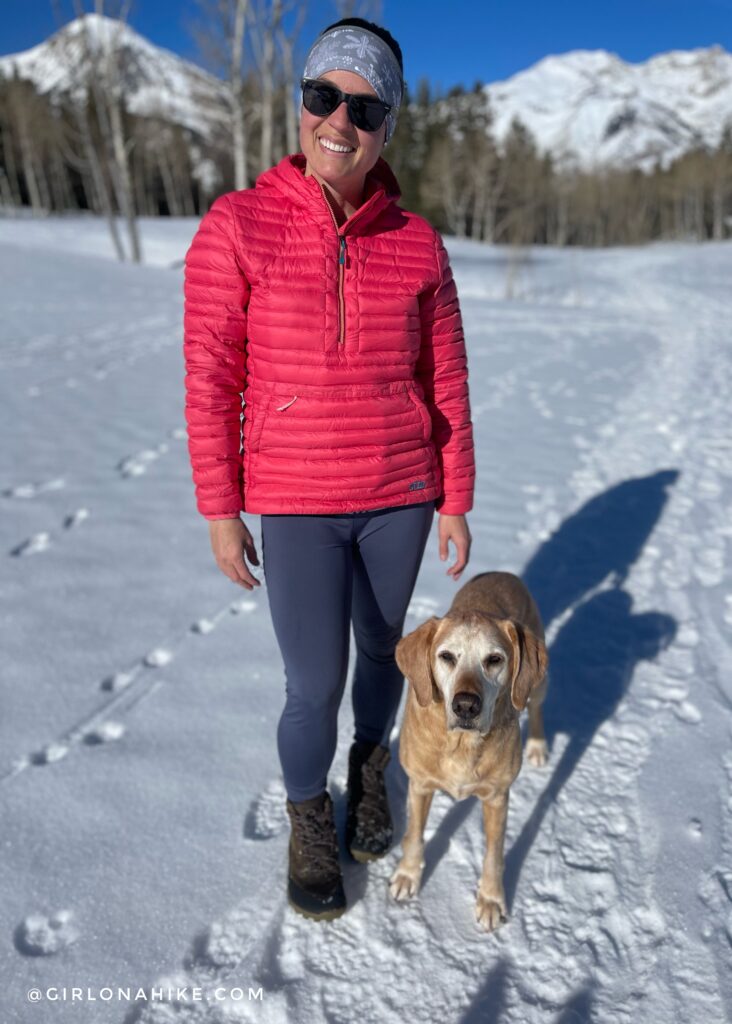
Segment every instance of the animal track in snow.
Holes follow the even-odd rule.
[[[228,615],[246,614],[255,611],[258,607],[258,603],[254,600],[245,598],[237,600],[226,606],[216,613],[211,617],[204,617],[192,623],[190,627],[190,632],[201,635],[205,635],[213,631],[221,620]]]
[[[163,647],[152,649],[143,659],[145,665],[149,667],[162,667],[170,663],[173,658],[173,653],[169,650]]]
[[[84,741],[89,744],[97,744],[115,741],[123,736],[126,730],[125,725],[119,721],[111,720],[107,720],[96,727],[89,730],[84,736]]]
[[[50,535],[47,531],[42,531],[31,536],[12,549],[10,553],[14,556],[21,556],[23,557],[40,553],[48,550],[50,543]]]
[[[20,484],[2,491],[2,496],[7,498],[24,500],[34,498],[38,495],[50,491],[57,491],[63,489],[66,485],[66,480],[62,477],[58,477],[47,480],[33,483]]]
[[[52,534],[48,531],[41,531],[33,535],[14,547],[10,553],[14,556],[25,556],[43,553],[50,548]],[[63,518],[61,529],[66,530],[75,528],[89,517],[89,511],[85,508],[81,508]]]
[[[89,517],[89,511],[85,508],[81,508],[66,516],[63,522],[64,529],[69,529],[74,528]]]
[[[169,447],[166,442],[162,442],[155,448],[144,449],[136,454],[123,458],[118,465],[118,471],[122,477],[134,477],[145,474],[150,464],[157,460],[161,455],[165,454],[169,451]]]
[[[22,952],[32,955],[45,956],[54,954],[65,948],[78,939],[80,933],[73,923],[73,912],[67,909],[63,909],[49,916],[41,914],[31,914],[24,919],[17,931],[17,941]]]
[[[172,642],[154,647],[130,667],[107,675],[99,685],[100,690],[112,695],[108,701],[88,718],[71,729],[63,736],[57,737],[40,749],[16,759],[9,770],[0,775],[0,782],[13,777],[30,766],[49,765],[66,757],[74,746],[82,742],[88,745],[95,745],[119,739],[127,729],[123,722],[109,719],[111,711],[116,710],[126,713],[140,700],[147,697],[163,683],[161,679],[150,681],[150,669],[164,669],[173,661],[180,646],[190,634],[206,635],[226,616],[252,613],[259,607],[258,602],[249,597],[228,602],[212,616],[199,618]]]

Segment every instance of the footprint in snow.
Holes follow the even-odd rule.
[[[121,475],[126,478],[139,476],[144,474],[151,463],[155,461],[169,450],[169,446],[166,442],[162,442],[155,448],[145,449],[134,455],[125,458],[120,461],[117,468]]]
[[[215,621],[207,618],[201,618],[192,624],[190,628],[191,632],[204,635],[213,631],[216,625]]]
[[[698,708],[691,702],[687,700],[684,700],[679,703],[673,705],[674,714],[682,721],[692,724],[699,724],[702,720],[702,715]]]
[[[50,545],[50,535],[46,530],[33,535],[11,550],[12,556],[26,556],[41,553],[47,550]]]
[[[699,840],[703,834],[703,828],[701,820],[697,818],[691,818],[687,825],[687,830],[691,838]]]
[[[229,605],[229,607],[231,614],[235,614],[250,613],[255,611],[258,607],[257,601],[247,598],[236,600]]]
[[[63,524],[65,529],[69,529],[74,528],[89,517],[89,511],[85,508],[80,508],[73,513],[65,517]]]
[[[287,825],[288,821],[286,809],[286,802],[287,796],[283,781],[279,779],[274,779],[267,786],[251,803],[244,822],[244,834],[245,838],[256,840],[269,839],[281,833]]]
[[[171,662],[173,658],[172,652],[164,648],[155,648],[146,655],[144,659],[144,664],[149,667],[163,667]]]
[[[40,750],[31,755],[30,762],[35,765],[44,765],[54,763],[63,759],[69,752],[69,744],[59,741],[55,741],[48,744]]]
[[[15,499],[31,499],[44,492],[59,490],[65,487],[66,482],[64,478],[59,477],[36,483],[28,483],[9,488],[2,492],[3,497]]]
[[[26,955],[45,956],[54,954],[67,947],[78,939],[80,933],[73,923],[73,912],[65,908],[49,916],[41,914],[31,914],[24,919],[16,930],[15,940],[17,949]]]
[[[100,687],[102,690],[115,692],[127,688],[133,681],[137,673],[134,671],[120,671],[104,679]]]
[[[96,745],[114,741],[122,737],[126,730],[124,724],[118,721],[108,720],[88,731],[84,736],[84,742],[90,745]]]

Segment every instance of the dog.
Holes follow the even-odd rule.
[[[523,759],[518,714],[528,705],[529,729],[526,747],[527,760],[537,766],[545,765],[548,754],[541,709],[548,687],[548,660],[541,617],[530,592],[518,577],[508,572],[484,572],[462,585],[444,618],[434,616],[398,642],[395,653],[398,666],[410,685],[399,741],[399,759],[409,779],[407,828],[402,843],[402,857],[389,882],[390,896],[401,902],[417,894],[423,869],[424,831],[434,792],[439,789],[459,800],[475,794],[482,802],[486,849],[476,903],[476,920],[481,930],[492,931],[508,918],[503,883],[505,831],[510,787],[518,774]]]

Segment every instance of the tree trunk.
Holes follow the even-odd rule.
[[[231,50],[230,83],[231,122],[234,157],[234,183],[236,190],[248,188],[247,151],[247,136],[243,101],[243,85],[242,68],[243,44],[249,0],[237,0],[235,14]]]

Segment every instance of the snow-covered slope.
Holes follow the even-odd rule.
[[[24,52],[0,58],[0,73],[6,77],[16,76],[33,82],[41,93],[77,93],[87,82],[90,70],[89,51],[100,59],[111,50],[117,53],[126,106],[133,114],[160,117],[206,136],[224,118],[227,108],[223,83],[213,75],[167,50],[155,46],[123,22],[91,13],[69,23],[42,44]]]
[[[486,86],[494,110],[496,135],[502,138],[516,115],[532,130],[541,149],[572,159],[586,167],[604,164],[650,168],[659,158],[664,165],[698,144],[717,146],[726,121],[732,120],[732,55],[717,45],[708,49],[668,52],[640,64],[630,64],[605,51],[575,51],[556,56],[549,56],[507,80]]]
[[[2,821],[0,964],[1,1024],[485,1024],[721,1024],[732,1019],[732,665],[730,280],[732,244],[662,245],[594,251],[533,249],[520,264],[508,250],[447,239],[464,315],[478,471],[470,562],[458,586],[446,574],[433,527],[407,618],[406,631],[447,610],[459,585],[488,568],[523,572],[548,626],[551,680],[545,710],[551,760],[541,770],[525,764],[511,792],[505,860],[510,920],[491,936],[477,930],[473,910],[484,850],[481,805],[437,795],[429,815],[423,887],[414,903],[393,904],[387,883],[401,850],[367,866],[342,859],[349,911],[331,925],[299,919],[285,901],[288,825],[275,737],[286,685],[260,566],[261,588],[244,593],[216,568],[205,522],[195,511],[183,412],[181,260],[197,222],[143,218],[141,228],[148,265],[117,264],[98,220],[0,218],[0,409],[6,442],[0,448],[0,817]],[[337,755],[328,779],[342,837],[352,710],[348,692],[341,706]],[[387,780],[399,840],[405,828],[406,783],[394,734]],[[245,515],[261,561],[261,517]]]

